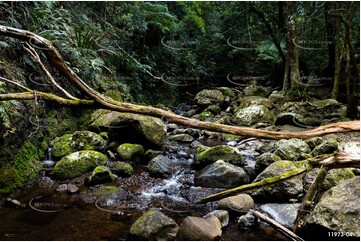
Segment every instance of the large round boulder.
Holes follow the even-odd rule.
[[[76,152],[75,151],[72,146],[72,134],[65,134],[65,135],[58,137],[55,138],[52,142],[52,156],[56,158],[61,158],[74,152]]]
[[[321,143],[315,147],[314,148],[311,153],[312,156],[318,156],[324,154],[332,154],[333,152],[338,150],[338,147],[339,145],[336,139],[325,139],[327,140],[323,140],[322,143]]]
[[[269,152],[265,152],[267,153],[264,153],[258,157],[257,157],[255,165],[255,170],[256,174],[258,174],[260,173],[265,169],[271,164],[277,161],[279,161],[282,159],[277,155]]]
[[[95,185],[107,182],[110,182],[115,180],[115,177],[109,168],[105,166],[97,166],[93,171],[90,177],[86,179],[86,184],[89,185]]]
[[[206,150],[198,149],[197,150],[196,158],[194,164],[203,167],[206,165],[210,164],[218,160],[223,160],[235,165],[241,166],[244,165],[244,159],[242,155],[237,148],[225,145],[217,145],[219,146],[214,146],[207,149]]]
[[[345,181],[325,192],[309,216],[303,229],[305,235],[315,235],[310,239],[330,239],[330,231],[339,233],[339,235],[343,234],[344,236],[339,239],[348,239],[360,237],[360,177],[355,177]]]
[[[182,222],[179,228],[176,238],[177,240],[190,241],[210,241],[219,240],[222,234],[222,229],[221,231],[222,226],[219,220],[216,216],[203,217],[203,218],[199,217],[187,216]]]
[[[257,124],[258,123],[262,123],[275,124],[276,118],[276,117],[273,111],[271,111],[266,107],[262,105],[250,105],[250,106],[243,108],[238,109],[235,113],[231,118],[232,123],[233,123],[239,126],[252,126]]]
[[[287,228],[292,228],[292,227],[297,215],[298,209],[301,205],[298,203],[289,204],[275,203],[267,203],[269,204],[264,204],[259,207],[260,211],[268,215],[268,216]]]
[[[309,147],[306,142],[300,139],[292,138],[294,139],[287,139],[289,140],[283,139],[279,140],[275,145],[276,150],[275,150],[274,154],[278,155],[281,159],[288,160],[292,161],[302,159],[307,157],[307,156],[311,151]]]
[[[72,138],[72,146],[75,151],[84,150],[90,150],[103,151],[106,147],[107,142],[99,135],[93,132],[89,131],[77,131],[73,133]]]
[[[258,189],[250,192],[252,196],[256,201],[269,202],[287,202],[291,199],[296,198],[303,193],[303,180],[301,175],[273,185],[262,187]],[[264,179],[273,177],[281,175],[286,173],[292,170],[295,170],[305,165],[305,162],[280,161],[276,161],[269,166],[262,172],[259,174],[253,182],[258,182]]]
[[[117,153],[120,159],[126,161],[131,161],[135,163],[139,163],[141,160],[145,152],[143,145],[137,144],[124,143],[117,147]]]
[[[245,108],[254,105],[260,105],[272,110],[273,106],[272,102],[268,99],[263,97],[255,96],[247,96],[249,97],[245,97],[241,98],[240,103],[239,109],[240,108]]]
[[[91,127],[96,129],[100,131],[105,130],[110,130],[112,131],[121,130],[121,133],[128,132],[126,136],[121,138],[128,139],[132,139],[136,134],[147,140],[150,144],[158,146],[162,146],[166,136],[166,127],[164,123],[161,119],[153,117],[138,114],[118,112],[114,111],[103,110],[99,110],[94,112],[92,116],[93,124],[92,122]]]
[[[56,164],[53,170],[52,175],[57,179],[63,180],[68,179],[74,178],[82,175],[85,173],[90,171],[99,165],[105,165],[108,160],[107,156],[99,152],[95,151],[87,150],[78,151],[64,157],[58,162]]]
[[[217,90],[211,90],[205,89],[196,94],[195,99],[198,105],[203,106],[208,106],[213,104],[220,105],[224,102],[224,97],[221,91]]]
[[[179,227],[174,220],[165,215],[161,212],[157,210],[150,210],[144,214],[133,223],[130,229],[130,234],[138,239],[143,240],[152,241],[150,240],[157,241],[174,241]]]
[[[173,162],[172,164],[172,160],[167,157],[163,155],[158,155],[152,159],[148,164],[148,169],[151,174],[157,176],[161,176],[163,177],[172,174],[176,171]]]
[[[238,186],[249,183],[249,179],[250,179],[248,175],[241,167],[235,166],[229,163],[222,160],[219,160],[207,166],[200,171],[196,172],[195,181],[196,184],[203,187],[216,188],[230,188]]]
[[[251,209],[254,208],[254,202],[251,196],[247,194],[240,194],[238,195],[229,197],[221,199],[218,203],[219,208],[238,213],[245,214]]]

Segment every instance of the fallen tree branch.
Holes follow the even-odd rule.
[[[273,139],[283,139],[296,138],[305,139],[317,136],[321,136],[332,133],[360,131],[360,120],[354,121],[336,123],[327,125],[311,130],[296,132],[289,132],[287,131],[281,132],[262,130],[244,127],[239,127],[215,123],[201,121],[181,116],[168,111],[151,107],[116,101],[110,98],[104,96],[95,90],[91,88],[67,65],[59,51],[53,45],[50,41],[29,31],[14,28],[0,25],[0,35],[3,35],[16,38],[27,42],[33,46],[35,46],[44,51],[50,64],[54,66],[69,82],[98,104],[99,108],[101,108],[123,112],[135,113],[167,119],[171,122],[190,127],[222,133],[228,133],[237,135],[255,137]],[[10,96],[6,96],[8,99]]]
[[[263,180],[249,184],[243,185],[242,186],[223,191],[206,197],[195,203],[197,204],[201,204],[214,201],[219,200],[223,198],[236,195],[243,192],[256,189],[267,186],[273,185],[284,181],[294,177],[297,176],[304,174],[309,169],[302,168],[299,168],[286,172],[281,175],[263,179]]]
[[[298,236],[294,233],[276,221],[261,213],[253,209],[250,209],[250,212],[255,216],[266,222],[288,238],[294,241],[305,241],[300,237]]]

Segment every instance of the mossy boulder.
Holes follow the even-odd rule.
[[[301,175],[273,185],[260,188],[251,192],[251,196],[257,201],[268,202],[277,202],[279,203],[284,202],[288,202],[292,197],[292,199],[296,198],[303,193],[303,180]],[[294,171],[306,165],[304,162],[300,161],[296,162],[288,161],[276,161],[267,167],[264,171],[259,174],[253,182],[257,182],[267,178],[278,176],[283,174],[287,174],[287,172]]]
[[[92,116],[92,122],[91,127],[100,131],[107,130],[115,130],[121,127],[127,127],[127,131],[133,133],[129,135],[133,137],[135,132],[147,140],[151,144],[158,146],[162,146],[166,136],[166,127],[164,123],[161,119],[153,117],[142,115],[130,113],[124,113],[113,111],[103,110],[99,110],[94,112]]]
[[[3,165],[0,169],[0,197],[4,196],[19,189],[21,189],[27,186],[32,185],[37,181],[42,166],[39,161],[39,160],[47,146],[46,141],[42,142],[38,148],[33,145],[30,141],[26,141],[16,153],[13,164],[7,164]]]
[[[217,105],[211,105],[209,106],[203,111],[208,112],[209,112],[214,115],[216,115],[220,113],[221,112],[221,108]]]
[[[268,152],[261,154],[256,160],[255,169],[256,174],[258,174],[262,172],[265,169],[271,164],[277,161],[280,161],[281,159],[278,155]]]
[[[53,145],[52,150],[52,155],[56,158],[61,158],[74,152],[76,152],[75,151],[72,146],[72,134],[66,134],[60,137],[57,137],[52,141]]]
[[[207,111],[204,111],[199,114],[194,115],[192,118],[194,118],[198,119],[202,121],[207,121],[213,118],[214,116],[211,112]]]
[[[227,210],[238,213],[245,214],[251,209],[253,209],[255,204],[251,196],[247,194],[243,193],[238,195],[225,198],[222,199],[218,201],[218,204],[219,208]]]
[[[118,187],[114,186],[98,186],[100,187],[96,187],[93,191],[93,195],[97,197],[111,197],[111,196],[120,192],[120,189]]]
[[[317,146],[321,144],[324,140],[322,137],[314,137],[306,140],[305,141],[312,151],[316,146]]]
[[[236,97],[236,95],[232,89],[228,87],[218,87],[220,88],[216,88],[220,91],[221,91],[224,97],[228,97],[232,99]]]
[[[52,153],[55,158],[61,158],[72,153],[76,151],[85,150],[91,150],[102,151],[106,148],[107,142],[103,138],[103,137],[93,132],[89,131],[77,131],[72,134],[66,134],[60,137],[55,138],[52,142],[53,144]]]
[[[312,156],[318,156],[324,154],[331,154],[336,151],[338,150],[339,144],[336,139],[328,139],[326,140],[325,140],[315,147],[314,148],[311,153]]]
[[[267,97],[271,94],[272,90],[272,88],[270,87],[266,87],[250,84],[252,85],[249,85],[243,89],[243,93],[247,96],[254,96]]]
[[[111,171],[115,174],[121,176],[128,176],[132,175],[134,171],[132,165],[128,163],[119,161],[117,162],[116,162],[110,166]]]
[[[108,160],[107,156],[99,152],[95,151],[87,150],[78,151],[64,157],[58,162],[56,164],[52,172],[52,176],[57,179],[62,180],[74,178],[82,175],[85,173],[90,171],[99,165],[105,165]]]
[[[130,234],[136,238],[136,239],[152,241],[174,241],[179,227],[175,221],[157,210],[149,210],[139,218],[133,223],[130,229]]]
[[[237,125],[242,126],[252,126],[257,124],[258,123],[262,123],[275,124],[276,118],[276,117],[273,111],[271,111],[266,107],[262,105],[250,105],[250,106],[243,108],[238,109],[235,113],[231,118],[231,122]]]
[[[278,155],[281,159],[293,161],[303,159],[309,157],[309,155],[308,155],[311,151],[309,147],[306,142],[300,139],[292,138],[294,139],[287,139],[289,140],[283,139],[279,140],[275,145],[276,150],[275,150],[274,154]]]
[[[249,183],[250,179],[248,175],[241,167],[235,166],[229,163],[222,160],[219,160],[207,166],[195,174],[195,183],[199,186],[211,188],[231,188],[245,184]]]
[[[168,137],[169,140],[182,143],[186,143],[194,141],[194,139],[191,135],[187,134],[174,134],[176,135],[172,135]]]
[[[254,105],[260,105],[272,110],[273,106],[272,102],[268,99],[263,97],[255,96],[247,96],[249,97],[244,97],[240,99],[240,104],[239,109],[245,108]]]
[[[203,167],[214,162],[218,160],[223,160],[235,165],[241,166],[244,165],[244,159],[242,155],[237,148],[225,145],[219,145],[217,146],[211,147],[203,151],[197,149],[196,159],[194,163],[194,164],[198,166]]]
[[[208,106],[213,104],[220,105],[224,102],[224,97],[221,91],[217,90],[213,90],[205,89],[196,94],[195,99],[198,105],[203,106]]]
[[[117,153],[120,159],[124,160],[125,161],[130,161],[136,163],[140,162],[143,156],[145,151],[143,146],[139,144],[135,144],[125,143],[123,144],[121,144],[117,149]]]
[[[95,185],[103,183],[110,182],[115,180],[115,176],[114,175],[108,167],[104,166],[97,166],[93,171],[91,175],[86,181],[85,183],[88,185]]]
[[[313,239],[321,240],[330,238],[328,231],[335,231],[347,235],[347,239],[355,239],[360,236],[360,177],[354,177],[354,178],[346,180],[334,187],[324,193],[317,204],[308,217],[305,226],[302,228],[306,236],[314,235],[310,239],[315,240]]]

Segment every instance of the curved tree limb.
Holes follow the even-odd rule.
[[[317,136],[320,136],[332,133],[360,131],[360,121],[353,121],[336,123],[327,125],[311,130],[296,132],[281,132],[262,130],[244,127],[233,126],[215,123],[201,121],[181,116],[168,111],[151,107],[116,101],[101,94],[87,85],[65,62],[61,54],[53,45],[50,41],[40,36],[28,31],[0,25],[0,35],[3,35],[16,38],[27,42],[33,46],[38,48],[45,52],[48,60],[71,84],[76,87],[90,98],[100,108],[123,112],[128,112],[168,119],[170,121],[178,124],[195,128],[224,133],[228,133],[238,135],[264,138],[275,139],[283,139],[296,138],[305,139]],[[58,102],[58,98],[51,98],[46,100]],[[12,95],[3,97],[9,99]]]

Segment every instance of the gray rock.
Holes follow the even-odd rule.
[[[318,231],[323,228],[333,231],[348,233],[349,236],[351,233],[356,237],[360,237],[360,177],[354,177],[354,178],[347,180],[332,188],[323,194],[319,201],[307,219],[304,230],[307,233],[312,233]],[[326,232],[324,237],[328,237]]]
[[[272,88],[270,87],[265,87],[252,84],[245,87],[243,91],[246,96],[253,96],[268,97],[271,93],[272,92]]]
[[[239,109],[234,113],[236,114],[231,117],[232,124],[233,123],[240,126],[250,126],[255,125],[258,123],[262,123],[275,124],[276,118],[274,112],[269,110],[269,109],[262,105],[250,105],[250,106],[243,108]]]
[[[196,173],[195,179],[195,183],[200,186],[206,187],[217,188],[230,188],[241,185],[249,183],[249,176],[241,167],[235,166],[229,163],[222,160],[219,160],[204,168],[200,171]]]
[[[175,239],[179,227],[174,220],[165,215],[157,210],[150,210],[144,214],[133,223],[130,229],[130,234],[141,240],[156,241],[171,241]]]
[[[58,192],[63,192],[67,191],[68,187],[67,184],[60,184],[56,190]]]
[[[221,108],[217,105],[211,105],[207,107],[204,111],[206,111],[210,112],[214,115],[216,115],[220,113],[221,112]]]
[[[324,140],[322,137],[315,137],[305,140],[306,144],[307,143],[311,150],[312,150],[317,146],[321,144]]]
[[[288,202],[289,199],[296,198],[303,193],[303,180],[301,175],[282,182],[278,183],[274,185],[267,186],[250,192],[252,197],[257,201],[268,202]],[[253,182],[257,182],[263,180],[263,179],[281,175],[288,171],[297,169],[304,165],[304,162],[278,161],[276,161],[266,168],[263,172],[259,174]]]
[[[321,144],[318,145],[312,150],[311,155],[313,156],[317,156],[323,154],[332,154],[333,152],[338,150],[338,143],[336,139],[326,139],[328,140],[324,140]]]
[[[127,125],[131,129],[143,136],[146,140],[155,145],[160,146],[163,144],[166,137],[166,127],[164,123],[161,119],[153,117],[142,115],[130,113],[124,113],[113,111],[99,110],[94,112],[92,116],[93,124],[92,122],[91,127],[99,130],[104,129],[108,129],[114,127],[118,127]]]
[[[266,107],[268,109],[272,109],[273,107],[273,106],[272,102],[268,99],[263,97],[257,96],[247,96],[249,97],[244,97],[240,100],[241,102],[240,106],[239,107],[240,109],[248,107],[254,105],[258,105]]]
[[[229,197],[221,199],[218,203],[219,208],[223,209],[236,213],[246,214],[250,209],[254,208],[254,202],[251,196],[247,194],[240,194],[238,195]]]
[[[255,226],[257,223],[258,222],[256,217],[250,212],[249,212],[244,215],[240,216],[237,222],[238,226],[241,228],[246,228]]]
[[[158,176],[166,176],[175,172],[175,169],[173,164],[171,160],[167,157],[162,155],[159,155],[154,158],[148,163],[148,169],[151,174]]]
[[[69,183],[68,185],[67,183],[67,192],[71,194],[77,193],[79,191],[79,187],[78,187],[74,184]]]
[[[202,217],[207,217],[214,216],[218,218],[222,226],[223,229],[224,227],[228,226],[229,220],[229,214],[227,210],[215,210],[209,213]]]
[[[311,151],[309,147],[306,142],[300,139],[296,139],[295,138],[291,139],[287,139],[289,140],[283,139],[279,140],[275,145],[276,149],[274,153],[274,154],[278,155],[281,159],[293,161],[296,160],[307,158],[307,156]]]
[[[345,180],[353,178],[354,176],[352,169],[348,168],[344,168],[342,169],[333,169],[328,171],[325,179],[321,187],[321,191],[323,191],[327,190]],[[319,169],[320,168],[314,168],[314,169],[306,174],[304,178],[304,190],[308,190],[318,173]]]
[[[258,174],[262,172],[265,169],[271,164],[277,161],[280,161],[281,159],[278,155],[270,153],[271,152],[267,152],[265,153],[264,153],[258,157],[257,157],[255,165],[255,170],[256,174]]]
[[[208,106],[214,104],[221,105],[224,101],[224,97],[221,91],[217,90],[208,90],[206,89],[201,91],[196,95],[195,99],[198,105],[203,106]]]
[[[218,160],[223,160],[235,165],[241,166],[244,165],[244,159],[242,155],[237,148],[225,145],[217,145],[219,146],[215,146],[205,149],[207,150],[199,150],[200,151],[199,153],[197,148],[197,151],[195,165],[199,165],[199,166],[203,167],[208,164],[210,164]]]
[[[205,218],[196,217],[188,216],[182,222],[177,233],[176,240],[191,241],[208,241],[219,240],[222,234],[222,227],[220,222],[218,218],[214,216],[212,216]]]
[[[264,204],[259,207],[261,211],[261,212],[265,213],[270,217],[282,225],[288,228],[292,228],[292,226],[295,220],[297,215],[298,209],[300,205],[299,203],[289,204],[270,203],[268,204]]]
[[[175,134],[177,135],[172,135],[168,137],[169,140],[182,143],[188,143],[194,141],[194,139],[191,135],[187,134]]]

